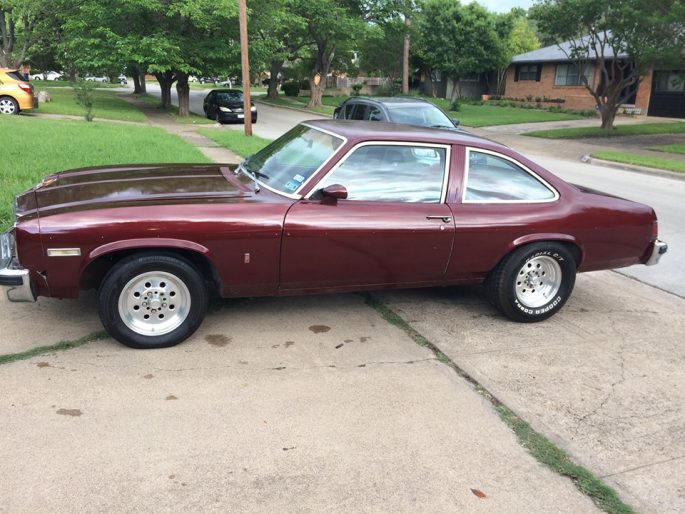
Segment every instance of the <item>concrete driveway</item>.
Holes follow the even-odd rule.
[[[595,512],[595,506],[566,479],[552,473],[529,456],[487,402],[463,379],[366,305],[359,295],[326,296],[228,301],[217,304],[196,336],[176,348],[134,352],[105,337],[77,348],[1,365],[0,438],[0,512],[122,511],[127,512],[218,511],[577,512]],[[453,288],[387,293],[377,295],[502,401],[619,491],[624,500],[645,512],[684,512],[685,398],[682,387],[685,352],[685,300],[609,271],[580,276],[574,295],[560,314],[542,324],[524,325],[507,322],[486,303],[479,288]],[[99,330],[93,294],[76,301],[42,300],[35,304],[2,304],[3,353],[18,352]]]
[[[173,349],[135,352],[106,338],[69,351],[48,354],[0,366],[3,393],[0,399],[0,512],[419,512],[597,512],[596,506],[566,479],[550,471],[527,454],[488,403],[463,379],[366,305],[359,295],[337,295],[320,297],[225,301],[210,315],[195,338]],[[74,327],[94,328],[93,302],[91,297],[71,302],[42,302],[24,306],[24,320],[32,319],[31,335],[10,345],[16,351],[70,336]],[[6,327],[20,311],[4,303],[1,318]]]

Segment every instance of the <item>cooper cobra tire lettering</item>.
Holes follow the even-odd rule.
[[[530,244],[516,249],[501,261],[497,267],[489,274],[485,284],[489,299],[504,315],[515,321],[522,322],[537,322],[548,318],[560,310],[568,299],[575,285],[576,265],[573,256],[563,244],[555,242],[543,242]]]

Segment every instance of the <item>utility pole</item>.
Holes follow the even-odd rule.
[[[402,72],[402,81],[401,90],[402,94],[407,95],[409,91],[409,61],[410,39],[409,31],[412,23],[411,17],[406,12],[404,16],[405,32],[403,42]]]
[[[241,55],[242,77],[244,100],[244,131],[246,136],[252,136],[251,106],[250,83],[249,57],[248,50],[247,14],[246,0],[238,0],[239,4],[239,19],[241,47]]]

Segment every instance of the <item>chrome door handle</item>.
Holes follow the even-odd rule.
[[[437,219],[441,220],[445,223],[449,223],[453,220],[450,216],[430,215],[425,218],[429,220]]]

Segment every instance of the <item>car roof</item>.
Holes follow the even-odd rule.
[[[239,89],[225,88],[221,88],[217,89],[214,89],[210,91],[213,92],[237,92],[242,94],[244,92],[243,91]]]
[[[383,97],[374,97],[360,96],[358,97],[352,97],[347,101],[352,101],[361,100],[373,103],[379,103],[391,107],[398,106],[396,107],[407,106],[414,104],[435,105],[425,99],[407,96]]]
[[[485,144],[500,149],[509,149],[505,146],[492,140],[464,132],[448,129],[442,129],[394,123],[332,119],[319,119],[302,122],[310,126],[328,131],[341,136],[349,140],[365,140],[369,139],[388,140],[403,140],[419,142],[446,144],[481,145]]]

